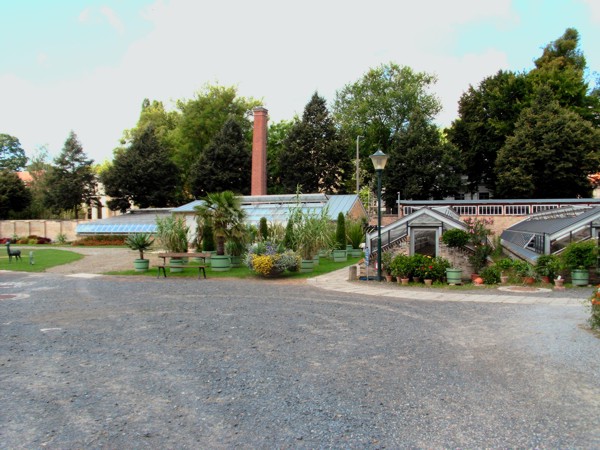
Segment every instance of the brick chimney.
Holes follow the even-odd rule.
[[[254,121],[253,135],[252,156],[251,191],[251,196],[260,195],[267,195],[267,172],[266,168],[267,162],[267,151],[266,147],[267,143],[267,132],[268,110],[263,107],[257,107],[253,109]]]

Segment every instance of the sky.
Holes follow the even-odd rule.
[[[581,37],[580,46],[587,60],[590,83],[597,78],[600,67],[600,0],[373,0],[369,2],[354,0],[215,0],[0,0],[0,132],[17,137],[29,157],[44,146],[52,157],[58,156],[71,129],[76,133],[87,155],[98,163],[111,159],[123,131],[136,125],[143,99],[159,100],[172,110],[177,99],[191,99],[206,83],[237,87],[239,95],[262,100],[273,123],[300,115],[315,90],[332,105],[336,91],[359,79],[369,68],[391,62],[436,75],[438,80],[432,90],[444,107],[435,122],[446,127],[457,117],[457,102],[463,92],[500,70],[529,71],[545,46],[560,37],[569,26],[577,29]]]

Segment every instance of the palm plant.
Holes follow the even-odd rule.
[[[202,220],[211,222],[213,227],[214,233],[217,243],[217,255],[225,255],[225,241],[234,237],[242,231],[245,231],[243,224],[245,217],[245,213],[241,208],[240,201],[231,190],[217,193],[210,193],[203,199],[203,203],[194,208]]]
[[[125,245],[126,245],[133,250],[139,250],[140,260],[144,260],[144,251],[148,250],[152,245],[154,241],[150,234],[140,233],[128,235],[125,240]]]

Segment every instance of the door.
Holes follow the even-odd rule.
[[[420,254],[433,257],[436,257],[438,252],[438,228],[413,228],[411,231],[411,254]]]

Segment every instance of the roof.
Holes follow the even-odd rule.
[[[533,215],[515,224],[501,233],[502,245],[520,257],[533,262],[537,257],[548,249],[551,243],[580,230],[584,230],[600,219],[600,207],[566,207]]]
[[[426,206],[459,205],[495,205],[518,204],[542,204],[581,205],[600,205],[600,199],[596,198],[558,198],[556,199],[498,199],[476,200],[400,200],[399,204],[405,206],[410,206],[421,205]]]
[[[76,234],[118,234],[141,233],[156,233],[156,218],[171,215],[171,208],[154,208],[148,209],[132,210],[125,214],[116,216],[109,218],[78,224],[76,230]]]
[[[386,239],[386,236],[393,236],[396,238],[403,234],[406,234],[408,224],[414,222],[421,223],[417,221],[421,219],[425,216],[432,218],[438,221],[442,224],[445,224],[452,228],[456,228],[464,230],[467,230],[467,225],[459,219],[455,212],[454,212],[449,208],[434,208],[423,207],[408,215],[381,228],[382,242]],[[377,230],[367,234],[367,243],[371,239],[377,238]],[[401,226],[403,229],[401,233],[394,233],[395,229],[397,231]]]
[[[507,239],[510,234],[520,233],[529,234],[545,234],[550,236],[550,239],[555,239],[558,235],[563,234],[574,228],[579,228],[588,224],[600,218],[600,207],[587,208],[577,207],[569,207],[540,213],[533,215],[528,218],[513,225],[502,233],[502,238]],[[507,238],[504,237],[506,232]]]
[[[299,202],[302,206],[302,212],[310,212],[319,213],[323,208],[327,207],[328,216],[331,220],[335,220],[340,212],[347,214],[352,208],[356,202],[359,202],[366,217],[366,213],[356,194],[344,195],[304,194],[298,195],[292,194],[288,195],[240,196],[239,198],[241,202],[241,208],[246,212],[246,222],[254,224],[258,223],[263,216],[273,223],[286,223],[288,219],[290,208],[295,207]],[[189,203],[173,209],[173,213],[194,213],[194,208],[202,203],[202,200],[196,200]]]

